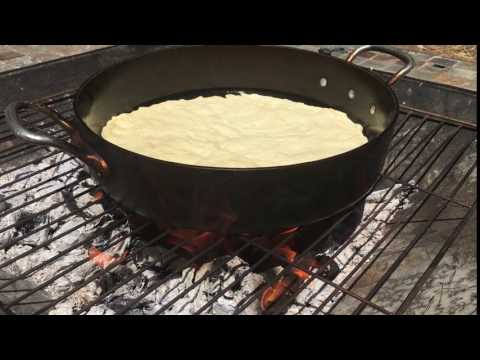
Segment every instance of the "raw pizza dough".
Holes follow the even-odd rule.
[[[192,100],[179,100],[163,102],[153,106],[141,108],[134,112],[117,116],[111,119],[103,130],[102,135],[106,140],[124,149],[156,159],[190,165],[230,168],[246,168],[269,167],[297,164],[319,160],[350,151],[367,143],[362,126],[354,123],[344,113],[331,109],[309,106],[303,103],[263,95],[242,93],[238,95],[199,97]]]

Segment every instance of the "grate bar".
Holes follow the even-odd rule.
[[[71,272],[75,269],[91,261],[89,257],[87,257],[77,262],[72,264],[71,264],[64,270],[58,273],[57,274],[30,291],[30,292],[21,296],[13,301],[9,303],[7,307],[10,308],[25,299],[31,296],[35,293],[41,290],[54,283],[55,281]],[[123,235],[118,235],[116,238],[112,239],[112,243],[107,246],[106,250],[110,249],[124,241],[129,237],[132,236],[148,227],[151,224],[148,222],[129,234]],[[95,237],[89,240],[87,243],[89,242],[100,234],[95,234]],[[71,248],[66,250],[69,252],[75,248]],[[44,311],[43,308],[38,311],[40,313]],[[51,307],[50,302],[47,308]],[[104,229],[108,232],[108,227]],[[78,288],[81,288],[85,285],[82,285]],[[118,261],[120,263],[124,261]]]
[[[327,279],[318,274],[326,267],[324,266],[317,272],[311,270],[300,264],[299,265],[300,261],[295,261],[295,263],[290,263],[284,258],[275,252],[273,252],[261,245],[251,241],[252,240],[244,239],[252,245],[266,252],[270,253],[270,255],[280,261],[286,265],[288,265],[284,268],[289,270],[293,268],[298,268],[312,277],[316,278],[322,281],[328,285],[340,291],[344,294],[348,295],[356,299],[366,306],[369,306],[387,315],[391,315],[392,313],[385,309],[367,300],[356,294],[350,290],[341,287],[334,282]],[[276,281],[271,280],[267,280],[267,284],[264,285],[262,291],[267,289],[268,285],[273,285]],[[239,310],[237,308],[236,313],[238,314]]]
[[[476,131],[476,125],[403,106],[399,116],[389,153],[393,155],[377,184],[383,181],[392,183],[381,199],[347,242],[340,246],[332,257],[323,268],[333,263],[335,258],[349,245],[351,240],[364,231],[391,202],[395,196],[394,191],[396,184],[405,185],[406,199],[416,190],[426,195],[411,217],[405,221],[385,222],[389,226],[396,225],[374,247],[345,279],[339,284],[324,279],[320,276],[322,269],[312,271],[304,268],[299,263],[312,249],[329,236],[332,230],[352,214],[354,209],[340,219],[306,250],[296,258],[294,263],[289,263],[275,251],[290,240],[288,238],[274,249],[267,249],[251,239],[244,239],[244,243],[233,254],[215,263],[214,267],[200,279],[196,279],[191,285],[154,313],[162,314],[174,303],[198,287],[209,275],[212,271],[216,271],[229,262],[232,256],[236,256],[252,246],[263,251],[265,255],[248,270],[241,274],[239,279],[215,295],[196,314],[203,314],[222,296],[233,287],[239,284],[249,274],[270,258],[274,258],[286,265],[278,278],[295,267],[311,275],[307,282],[288,295],[286,307],[312,281],[318,279],[324,282],[320,290],[310,297],[302,309],[326,287],[333,288],[333,293],[315,310],[315,314],[321,312],[328,303],[328,299],[341,294],[340,302],[345,295],[360,301],[360,314],[367,306],[386,314],[393,314],[372,301],[376,293],[371,298],[360,296],[352,291],[357,282],[403,230],[410,223],[425,224],[425,233],[435,221],[455,221],[459,223],[447,240],[440,251],[394,314],[404,313],[409,307],[468,221],[473,216],[476,200],[470,205],[460,203],[451,195],[434,193],[455,166],[455,161],[451,162],[426,190],[418,184],[424,179],[462,130]],[[166,234],[160,235],[134,249],[126,258],[121,258],[105,269],[101,269],[55,299],[47,302],[36,314],[40,314],[53,307],[95,280],[109,275],[111,271],[122,264],[129,264],[136,254],[163,238]],[[178,267],[159,282],[154,284],[124,306],[118,313],[123,315],[140,303],[143,299],[200,258],[220,245],[226,239],[221,239]],[[47,287],[61,277],[89,261],[89,259],[82,260],[69,265],[33,289],[25,289],[29,293],[24,293],[7,306],[0,303],[0,311],[13,314],[10,307],[27,305],[32,302],[23,302],[33,294]],[[44,147],[36,145],[20,143],[0,152],[0,166],[30,155]],[[149,269],[148,265],[143,265],[139,269],[75,312],[75,314],[84,313],[126,284],[139,276]],[[55,106],[62,116],[71,112],[71,103],[75,91],[58,94],[48,98],[38,100],[37,102]],[[431,198],[443,201],[443,210],[432,219],[412,220]],[[26,277],[53,263],[62,256],[82,245],[83,242],[70,247],[67,251],[45,261],[13,279],[8,279],[9,283],[0,285],[0,290],[19,279]],[[92,218],[46,242],[42,242],[37,247],[8,260],[6,264],[0,264],[0,269],[34,253],[40,248],[49,245],[48,241],[56,241],[92,220]],[[238,303],[234,313],[239,314],[259,297],[263,289],[275,282],[269,278],[265,284],[254,290]],[[52,178],[8,196],[7,200],[45,185],[52,180],[57,180],[74,173],[82,168],[79,166]],[[468,214],[464,217],[444,219],[439,216],[450,203],[464,208]],[[48,118],[36,118],[34,113],[21,114],[24,120],[30,120],[28,126],[39,124],[41,129],[49,129],[53,123],[44,123]],[[58,151],[27,162],[21,166],[14,165],[14,169],[5,170],[2,176],[16,172],[27,166],[32,165],[59,154]],[[0,234],[18,225],[66,204],[66,200],[6,228],[0,230]],[[433,148],[435,139],[445,127],[455,127],[451,134],[446,134],[447,138],[440,146]],[[8,211],[6,215],[77,184],[74,182],[51,193]],[[71,217],[100,202],[95,201],[56,219],[53,224]],[[114,236],[114,243],[109,243],[108,248],[112,248],[125,239],[141,231],[141,228],[131,229],[130,234]],[[420,170],[420,179],[415,185],[405,179],[415,164]],[[33,176],[62,164],[60,162],[50,167],[0,186],[0,190]],[[48,227],[50,223],[16,239],[11,246]],[[15,138],[2,128],[0,132],[0,143]],[[178,244],[161,256],[175,255],[176,251],[190,241],[185,240],[183,244]],[[85,244],[109,229],[118,225],[111,224],[99,232],[92,233],[92,239],[85,240]],[[419,160],[421,155],[431,147],[434,151],[425,159]],[[426,125],[434,125],[429,130],[417,138]],[[348,260],[345,266],[351,263],[357,254],[353,254]],[[345,285],[350,278],[356,275],[353,284]],[[404,135],[399,135],[409,123],[411,125]],[[68,139],[60,129],[54,133]],[[366,246],[372,241],[372,234],[362,246]],[[93,190],[89,189],[73,198],[85,195]],[[328,312],[329,314],[339,304],[338,300]],[[108,214],[112,209],[109,209],[94,219]],[[0,126],[6,125],[0,113]],[[371,261],[365,269],[361,269],[367,260]],[[417,178],[419,174],[412,174],[410,180]],[[470,170],[470,175],[476,168],[476,163]],[[401,253],[404,257],[408,256],[409,251]],[[402,174],[398,177],[395,172],[401,170]],[[398,267],[404,261],[397,259]],[[463,186],[467,178],[457,185]],[[377,283],[379,287],[378,292],[384,285]],[[374,253],[383,246],[379,254]],[[387,219],[395,215],[394,211]],[[393,233],[393,239],[388,239]],[[118,205],[114,209],[121,209]],[[423,233],[417,237],[422,238]],[[395,232],[400,226],[400,231]]]
[[[421,167],[423,172],[419,179],[416,183],[420,183],[425,177],[431,169],[435,163],[445,151],[450,144],[458,134],[461,129],[457,129],[448,139],[446,139],[428,159],[422,163]],[[418,154],[413,161],[407,166],[398,178],[394,178],[394,181],[402,181],[403,177],[405,176],[415,163],[415,161],[419,158]],[[408,184],[413,178],[413,177],[406,181]],[[471,146],[471,142],[465,150],[465,151]],[[423,148],[420,153],[424,151]],[[414,187],[418,189],[418,186]],[[428,162],[430,164],[427,166]],[[427,167],[423,169],[426,165]],[[452,165],[455,166],[455,164]]]
[[[129,302],[124,308],[117,313],[117,315],[124,315],[135,306],[143,299],[162,285],[171,279],[182,270],[178,269],[167,276],[158,283],[148,289],[142,294],[138,297]],[[190,266],[207,254],[208,252],[212,251],[216,248],[223,243],[224,239],[215,242],[211,245],[185,263],[184,266]]]
[[[101,277],[105,277],[111,271],[123,263],[127,263],[131,261],[134,255],[138,253],[149,245],[145,245],[136,249],[125,259],[120,259],[115,261],[106,268],[104,269],[99,268],[97,273],[85,279],[83,283],[75,287],[62,295],[58,298],[52,301],[48,307],[45,307],[39,310],[36,314],[40,314],[46,311],[67,298],[81,289],[92,282]],[[125,284],[119,286],[115,284],[115,290],[109,289],[107,294],[104,293],[98,297],[93,301],[84,306],[79,310],[73,313],[75,315],[79,315],[83,312],[87,311],[97,304],[111,293],[115,291],[119,288]],[[162,238],[165,234],[161,234],[147,243],[152,244]],[[131,237],[133,233],[129,235]],[[142,272],[147,269],[145,268]],[[100,300],[98,299],[103,298]]]
[[[386,272],[369,293],[366,298],[370,301],[383,286],[393,273],[401,264],[415,246],[436,220],[447,207],[449,203],[445,203],[435,214],[423,231],[416,236],[415,238],[404,251],[389,268]],[[461,158],[471,145],[470,143],[459,152],[450,163],[448,167],[444,170],[444,174],[440,177],[443,179]],[[476,167],[476,163],[469,171],[462,181],[458,184],[452,192],[453,197],[461,188]],[[360,304],[353,314],[358,316],[363,311],[364,307]],[[441,180],[434,184],[436,189],[441,183]],[[394,236],[394,240],[397,237],[400,232],[399,232]]]
[[[383,178],[397,183],[401,185],[407,186],[420,192],[431,195],[431,196],[458,206],[467,209],[468,209],[472,206],[462,203],[458,202],[457,200],[451,199],[442,195],[422,188],[416,185],[410,185],[407,181],[399,179],[397,179],[384,175]]]
[[[231,284],[224,289],[219,293],[212,297],[212,299],[199,310],[195,313],[198,315],[213,305],[216,300],[221,297],[232,288],[240,284],[243,280],[250,272],[246,272],[236,279],[236,281]],[[257,263],[250,267],[251,273],[257,268],[264,262],[269,258],[282,246],[288,243],[291,239],[293,235],[288,237],[287,237],[278,244],[270,251],[266,252],[266,253]],[[334,229],[348,217],[353,211],[353,210],[347,214],[343,216],[334,224],[327,230],[326,230],[322,236],[307,249],[304,253],[306,253],[316,246],[319,243],[325,239],[331,232]]]
[[[6,165],[7,164],[13,161],[36,153],[37,151],[42,150],[46,150],[46,148],[42,146],[38,145],[30,145],[23,153],[22,151],[18,152],[18,155],[10,157],[9,159],[3,162],[0,162],[0,166]],[[58,137],[64,140],[68,137]],[[26,165],[19,168],[20,169],[23,167],[28,166]],[[9,171],[5,172],[9,174]]]
[[[467,122],[463,121],[436,113],[430,112],[423,110],[415,109],[415,108],[404,105],[403,104],[402,108],[408,111],[413,112],[421,113],[430,118],[431,121],[440,122],[448,124],[461,126],[475,131],[477,130],[477,125],[470,122]]]
[[[205,310],[209,308],[214,304],[216,300],[223,296],[231,289],[236,286],[240,284],[246,276],[253,272],[272,255],[268,252],[260,258],[253,266],[250,266],[250,271],[247,271],[241,275],[231,284],[212,297],[212,299],[199,309],[194,315],[201,315]],[[293,235],[285,237],[282,241],[273,248],[271,252],[276,251],[282,246],[288,243],[292,239]]]
[[[111,228],[116,228],[112,225],[103,229],[98,233],[93,234],[83,241],[78,243],[75,245],[58,253],[58,254],[52,257],[48,260],[34,267],[26,272],[19,275],[1,286],[0,285],[0,290],[13,283],[21,279],[23,279],[34,273],[40,269],[54,262],[59,258],[67,254],[71,251],[75,249],[92,241],[99,235],[107,231]],[[48,286],[51,279],[45,282],[21,297],[6,305],[7,308],[10,308],[16,304],[14,304],[19,299],[23,299],[28,297]],[[85,261],[76,263],[78,266],[71,268],[71,264],[65,271],[55,275],[55,280],[66,274],[70,272],[77,267],[88,261],[88,259]]]
[[[51,120],[46,116],[42,116],[37,119],[30,121],[25,126],[30,129],[34,129],[43,130],[57,126],[58,126],[58,123],[54,121],[50,121],[46,123],[39,126],[32,126],[49,120]],[[9,128],[0,131],[0,135],[10,134],[4,137],[0,137],[0,142],[6,141],[10,139],[16,139],[15,135],[12,134],[11,130]],[[56,111],[62,118],[68,119],[67,120],[73,116],[71,109],[63,111]],[[32,113],[31,116],[22,116],[23,121],[24,120],[30,117],[34,117],[36,114]]]
[[[363,259],[347,276],[342,283],[342,287],[360,268],[363,264]],[[457,133],[456,131],[450,138],[446,139],[444,143],[438,148],[439,152],[443,152],[453,139],[454,135],[455,137]],[[365,257],[364,259],[368,259],[372,256],[374,252],[384,241],[390,234],[384,236],[384,239],[379,242]],[[370,221],[362,225],[361,225],[357,231],[349,239],[353,239],[359,234],[369,225]],[[297,294],[304,290],[310,283],[314,279],[310,279],[301,287],[294,293],[298,293]],[[323,309],[324,305],[331,301],[334,296],[336,296],[337,292],[335,292],[328,297],[322,305],[320,309]],[[336,257],[345,249],[349,242],[348,240],[346,244],[339,249],[333,257]],[[414,161],[409,164],[409,165],[404,171],[401,176],[402,177],[408,172],[413,165]],[[420,179],[422,179],[429,173],[430,167],[424,170],[422,175]],[[417,212],[415,212],[413,216],[408,220],[402,223],[406,225],[411,222]],[[318,295],[323,289],[322,288],[314,294],[311,298]],[[432,192],[428,192],[428,196],[435,196]],[[392,183],[399,182],[395,179],[391,179]],[[408,181],[404,183],[412,189],[412,186],[408,184]],[[386,197],[384,196],[380,203],[383,203]],[[387,221],[393,216],[393,212],[388,218]],[[432,167],[436,160],[434,160],[430,165]],[[386,195],[394,188],[390,188],[388,192],[385,195]],[[418,210],[419,211],[424,204],[422,204]],[[428,159],[426,163],[427,163],[432,159]],[[371,241],[373,234],[369,238]],[[387,247],[391,244],[389,242],[386,247]],[[378,214],[378,211],[375,216],[375,218]],[[438,156],[442,155],[440,153]],[[292,297],[292,302],[294,299]],[[346,265],[348,265],[348,261]],[[387,204],[383,205],[386,206]]]
[[[41,200],[43,200],[57,193],[67,189],[73,186],[78,185],[81,181],[82,180],[77,180],[64,186],[51,192],[41,196],[41,197],[36,198],[21,205],[13,208],[3,213],[4,216],[12,213],[25,207],[35,203]]]
[[[465,219],[463,218],[440,218],[435,221],[440,222],[459,222]],[[421,220],[413,220],[410,222],[409,223],[411,224],[426,223],[431,220],[427,219],[423,219]],[[391,222],[386,222],[387,225],[391,226],[405,223],[405,221],[395,221]],[[469,210],[472,208],[468,207],[464,207]]]
[[[391,163],[392,167],[391,169],[389,165],[388,171],[384,171],[383,174],[390,176],[394,172],[409,158],[416,153],[418,154],[410,164],[412,166],[414,162],[423,151],[427,148],[430,143],[434,138],[440,131],[444,126],[443,124],[438,124],[438,126],[431,131],[427,137],[426,137],[406,155],[400,160],[397,166],[393,166],[394,162]]]
[[[144,271],[148,270],[148,266],[144,266],[136,272],[127,277],[123,280],[104,293],[96,299],[89,303],[84,307],[76,312],[77,315],[81,313],[86,311],[99,303],[108,296],[113,293],[120,288],[136,278],[141,275]],[[176,251],[180,249],[185,245],[189,244],[191,240],[184,240],[166,252],[163,256],[168,258],[175,254]],[[132,254],[132,255],[137,253],[163,238],[169,234],[165,233],[160,235],[155,238],[145,246],[140,247],[140,250],[136,249]],[[92,277],[88,282],[89,283],[96,279]]]
[[[29,150],[35,147],[39,147],[41,146],[37,145],[21,140],[16,144],[8,148],[4,149],[0,152],[0,159],[5,159],[11,156],[19,154],[27,150]],[[55,136],[61,134],[66,134],[66,131],[62,129],[54,131],[53,130],[50,134],[50,135]],[[2,164],[6,163],[12,160],[8,160],[1,163]],[[10,154],[6,152],[11,151]]]
[[[395,133],[393,137],[392,145],[390,147],[387,152],[391,153],[401,144],[407,139],[412,139],[415,133],[419,133],[418,132],[427,122],[427,118],[423,118],[421,123],[417,126],[414,128],[410,129],[407,133],[400,136],[400,132],[406,124],[410,119],[409,117],[404,120],[406,120],[401,126]],[[398,136],[400,138],[397,140]]]
[[[385,203],[386,197],[392,192],[395,182],[389,189],[385,194],[384,194],[380,203],[375,206],[365,223],[360,225],[347,241],[336,250],[334,255],[325,263],[320,271],[321,271],[328,266],[333,264],[335,258],[337,258],[350,244],[350,239],[353,239],[366,229],[372,222],[383,210],[390,202],[390,200]],[[347,218],[352,214],[354,210],[352,210],[329,229],[316,241],[303,252],[299,257],[300,258],[311,251],[329,235],[330,235],[331,231],[338,226]],[[295,300],[296,296],[308,286],[315,278],[310,278],[290,296],[285,298],[287,304]],[[278,280],[284,275],[294,266],[292,266],[285,269],[274,278]],[[251,304],[255,299],[252,299],[252,301],[247,303],[245,307],[239,308],[240,312]],[[326,285],[323,285],[318,291],[316,295],[322,291]],[[257,295],[261,294],[258,290]]]
[[[432,194],[426,194],[426,196],[415,210],[402,225],[400,229],[374,257],[372,260],[371,257],[375,252],[384,242],[389,236],[395,232],[395,228],[393,228],[384,236],[383,240],[375,245],[367,256],[361,260],[357,266],[344,280],[344,282],[348,281],[366,262],[368,259],[370,262],[365,268],[358,276],[351,285],[350,288],[354,287],[359,279],[364,275],[383,253],[385,249],[389,247],[395,240],[397,236],[401,233],[411,220],[413,220],[415,217],[425,205],[432,197]],[[328,297],[327,300],[317,309],[321,310],[326,304],[330,299]],[[330,310],[330,313],[336,307],[336,303]],[[439,183],[435,185],[437,187],[441,184]],[[466,146],[464,149],[469,149]],[[463,148],[461,152],[463,155]],[[332,297],[336,295],[335,292]]]
[[[435,257],[428,267],[417,282],[414,287],[407,296],[395,313],[397,315],[401,315],[405,313],[424,285],[428,279],[430,279],[434,271],[443,259],[453,244],[474,214],[477,202],[475,200],[475,204],[470,208],[468,212],[459,225],[455,229],[446,241],[440,251]]]
[[[332,264],[337,257],[350,245],[351,241],[359,235],[368,227],[369,227],[376,218],[390,202],[384,203],[384,200],[382,200],[383,205],[380,209],[374,210],[372,212],[365,223],[361,224],[357,230],[350,237],[346,242],[335,251],[335,253],[326,264],[327,266]],[[290,295],[284,298],[286,306],[294,302],[297,296],[309,286],[316,278],[311,277],[300,286]],[[308,299],[303,307],[299,311],[303,311],[307,304],[322,292],[329,285],[324,284],[312,295]],[[369,244],[374,235],[372,230],[372,234],[370,234],[367,241],[360,247],[359,251]],[[351,257],[343,264],[344,268],[349,265],[352,260],[358,255],[354,252]],[[386,220],[392,218],[395,214],[393,211]],[[278,278],[286,273],[282,271],[279,275]],[[343,287],[345,283],[341,281],[340,286]],[[352,274],[356,273],[356,269],[354,269],[351,273]],[[382,225],[378,224],[376,231]],[[394,188],[392,187],[389,192]]]
[[[0,304],[0,315],[6,314],[9,315],[15,315],[15,313],[13,313],[13,312],[9,310],[4,308],[4,306],[1,301]]]
[[[23,189],[3,199],[3,201],[7,201],[19,196],[25,193],[30,191],[47,184],[48,183],[59,179],[65,176],[66,176],[70,175],[79,170],[83,167],[79,166],[75,168],[64,172],[41,182],[37,183],[34,185],[28,188]]]
[[[403,114],[404,118],[395,130],[394,134],[392,138],[396,139],[400,132],[411,119],[414,115],[415,114],[409,113],[405,113],[407,114]],[[394,142],[390,148],[390,151],[397,147],[402,141],[402,140],[408,136],[409,136],[411,131],[408,131],[410,132],[406,134],[399,139],[396,143]]]
[[[46,97],[40,98],[31,102],[34,104],[42,106],[47,106],[47,107],[58,104],[64,102],[68,102],[72,100],[75,95],[76,91],[77,90],[70,89],[69,90],[60,92],[61,93],[56,94]],[[0,124],[4,122],[5,115],[2,111],[2,113],[0,113]]]
[[[459,128],[457,132],[456,130],[439,148],[440,152],[439,157],[444,150],[445,150],[460,130]],[[289,299],[289,303],[294,300],[297,295],[307,287],[314,279],[309,279],[301,286],[294,293],[295,297],[294,298],[293,294]],[[371,223],[372,217],[370,220],[359,228],[349,239],[353,239],[359,234]],[[416,157],[403,172],[400,178],[404,176],[410,169],[414,165],[415,161],[418,157]],[[332,258],[336,258],[346,247],[350,243],[347,241],[335,254]],[[392,186],[384,196],[380,203],[383,203],[386,197],[393,189]],[[429,168],[428,168],[423,172],[422,178],[428,174]],[[358,267],[351,272],[351,275],[355,274],[358,269]],[[324,289],[322,288],[316,292],[316,296]],[[278,277],[278,278],[286,272],[284,269]],[[426,163],[431,162],[431,157],[425,162]],[[436,160],[435,160],[429,165],[432,167]],[[386,203],[381,209],[385,208],[388,203]],[[397,181],[394,179],[391,180],[395,183]],[[401,151],[404,151],[406,147],[404,147]],[[412,188],[410,184],[406,184],[411,188]],[[373,234],[369,239],[371,241]],[[330,264],[332,262],[328,262],[326,265]],[[437,126],[438,132],[440,128]],[[397,157],[401,155],[401,152],[397,156]],[[376,217],[379,212],[377,212],[375,216]],[[369,258],[370,254],[369,255],[365,258]],[[435,128],[433,132],[435,132]],[[420,153],[424,151],[422,150]]]
[[[66,204],[63,201],[62,203],[58,203],[35,214],[33,214],[15,223],[0,230],[0,234],[1,234],[17,226],[22,225],[38,216],[45,214]],[[74,200],[79,198],[87,194],[91,191],[99,188],[98,186],[91,189],[87,190],[73,197]],[[39,231],[43,229],[39,228],[24,236],[24,237],[34,234]],[[69,212],[71,213],[66,215],[69,217],[75,214],[77,212]],[[55,224],[58,220],[56,221],[49,224]],[[0,250],[3,250],[5,248],[0,247]],[[92,203],[93,206],[96,203]],[[48,226],[47,224],[44,228]]]
[[[430,162],[429,170],[439,158],[458,135],[463,128],[460,127],[454,130],[447,139],[434,151],[432,153],[420,166],[420,168],[427,166]],[[412,162],[412,165],[416,161],[426,148],[427,147],[423,147],[419,154],[418,154]],[[407,172],[404,171],[399,178],[400,180],[405,176]],[[410,169],[412,167],[409,167],[409,171]],[[410,179],[413,180],[413,178]]]
[[[209,275],[210,274],[206,273],[199,279],[194,282],[186,289],[175,297],[165,305],[161,307],[158,311],[155,312],[155,316],[161,314],[165,311],[178,300],[183,297],[187,295],[192,291],[205,280],[206,280]],[[211,270],[210,272],[213,273],[219,270],[229,262],[233,257],[237,256],[251,246],[250,244],[246,243],[236,251],[234,255],[228,257],[227,259],[217,263]],[[247,273],[251,273],[251,271],[247,271]]]
[[[0,290],[20,279],[23,279],[27,276],[37,271],[52,262],[52,259],[56,260],[58,258],[77,248],[95,238],[99,235],[109,230],[112,225],[106,227],[99,232],[96,232],[87,237],[86,239],[80,242],[76,243],[74,247],[67,248],[47,261],[37,265],[26,272],[21,274],[10,283],[0,285]],[[87,224],[92,222],[106,215],[107,211],[103,213],[89,219],[83,223],[74,227],[63,233],[57,236],[38,245],[39,248],[47,246],[52,243],[58,240],[64,236],[70,233],[79,229]],[[33,253],[38,249],[33,248],[9,260],[0,266],[0,269],[5,267]],[[121,220],[113,224],[122,224]],[[108,211],[114,210],[113,208]]]
[[[61,151],[55,151],[39,158],[32,160],[21,165],[15,168],[10,169],[0,174],[0,178],[11,173],[18,171],[30,165],[31,165],[42,162],[44,160],[48,159],[48,158],[56,156],[62,153]]]
[[[20,237],[15,239],[16,240],[8,244],[8,248],[18,244],[20,242],[34,234],[46,229],[53,225],[57,224],[79,213],[81,213],[87,209],[99,203],[100,202],[96,201],[88,204],[76,210],[57,219],[56,220],[36,229],[33,231]],[[3,263],[0,267],[0,269],[4,267]],[[7,246],[3,247],[7,249]],[[0,250],[2,250],[1,247]]]
[[[351,238],[352,239],[362,232],[381,211],[387,206],[389,202],[385,202],[385,200],[388,195],[393,190],[394,186],[394,185],[384,194],[380,203],[376,205],[369,217],[369,220],[360,226]],[[307,253],[311,251],[315,246],[326,238],[331,232],[335,228],[347,218],[355,210],[353,210],[340,219],[329,229],[315,242],[304,251],[304,253],[299,256],[299,260]],[[325,263],[323,268],[324,268],[332,264],[334,260],[349,244],[348,240],[342,245],[330,259],[330,260]],[[283,275],[292,267],[296,264],[292,264],[292,265],[283,270],[276,278],[277,281]],[[242,308],[241,307],[240,311],[249,306],[250,303],[254,301],[254,299]],[[312,278],[307,281],[305,287],[314,279]],[[300,288],[300,289],[296,291],[297,294],[304,290],[304,288]],[[318,293],[323,290],[323,288],[318,291]],[[292,296],[292,302],[294,299]]]
[[[434,165],[439,158],[443,155],[445,151],[457,136],[463,128],[459,128],[452,133],[450,137],[439,146],[436,151],[431,154],[428,159],[421,164],[421,168],[425,167],[429,171],[425,171],[421,178],[416,183],[421,183],[425,177]],[[407,175],[405,171],[399,178],[400,182],[405,175]],[[469,146],[473,145],[471,142]],[[418,155],[416,159],[418,159]]]
[[[393,149],[394,149],[400,145],[403,141],[407,140],[399,151],[399,152],[386,168],[383,172],[388,172],[392,168],[399,157],[399,154],[403,152],[412,142],[420,131],[427,123],[427,118],[423,118],[420,124],[413,129],[406,135],[401,137],[392,147],[389,151],[389,153],[391,153]],[[422,143],[421,141],[420,144],[418,144],[416,148]],[[408,158],[409,155],[408,155],[404,158]]]
[[[19,182],[40,174],[44,172],[52,169],[73,160],[71,157],[56,163],[49,166],[28,174],[22,177],[20,177],[12,181],[1,186],[0,185],[0,190],[2,190],[13,185],[14,185]]]

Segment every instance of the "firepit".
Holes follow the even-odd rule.
[[[474,219],[476,204],[476,126],[405,107],[395,129],[395,136],[383,174],[375,188],[361,204],[333,218],[306,227],[283,229],[267,234],[233,234],[226,229],[217,233],[201,232],[190,229],[158,229],[153,222],[124,209],[100,191],[100,185],[91,179],[77,160],[57,150],[29,145],[14,138],[0,117],[0,314],[122,314],[137,315],[194,314],[227,315],[288,314],[370,314],[423,313],[427,308],[424,293],[430,291],[427,285],[452,245],[469,227]],[[73,91],[38,100],[39,104],[50,106],[70,119]],[[44,117],[25,111],[21,117],[29,124],[41,127],[51,135],[67,139],[66,133]]]

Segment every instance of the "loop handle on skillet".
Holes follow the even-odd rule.
[[[381,53],[391,55],[401,60],[406,66],[396,73],[388,83],[389,87],[395,85],[401,78],[405,76],[412,71],[415,66],[415,61],[412,56],[408,54],[398,50],[381,46],[373,45],[369,45],[360,48],[354,51],[346,60],[348,63],[352,63],[359,55],[365,52],[370,52],[372,51]]]
[[[49,108],[40,106],[27,102],[17,102],[9,105],[5,110],[5,117],[7,125],[14,135],[28,142],[44,146],[54,147],[63,151],[73,156],[78,158],[87,165],[95,170],[98,176],[105,175],[108,169],[106,162],[97,155],[89,152],[85,149],[81,147],[49,135],[43,132],[34,131],[24,126],[18,114],[23,110],[29,109],[43,114],[47,116],[63,127],[67,131],[74,141],[81,143],[81,141],[76,130],[64,119],[55,111]]]

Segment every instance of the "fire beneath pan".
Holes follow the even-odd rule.
[[[311,314],[334,290],[321,279],[333,279],[341,271],[334,282],[342,281],[376,242],[381,240],[386,219],[395,215],[400,204],[407,204],[410,193],[403,191],[401,185],[394,185],[394,191],[377,191],[370,196],[364,209],[360,207],[331,232],[331,221],[297,229],[282,229],[277,233],[260,235],[228,233],[228,227],[217,233],[207,233],[185,229],[158,229],[148,220],[127,212],[100,191],[98,186],[82,169],[82,165],[62,154],[58,154],[7,175],[7,182],[15,183],[15,188],[1,199],[2,207],[0,242],[0,261],[3,270],[15,277],[26,273],[30,281],[54,300],[33,305],[12,305],[11,310],[15,312],[59,314],[193,314]],[[34,302],[27,293],[17,295],[17,302]],[[379,209],[379,203],[385,205],[374,219],[358,228]],[[14,278],[0,285],[7,290]],[[328,233],[324,239],[318,239]],[[339,248],[348,239],[344,247]]]
[[[278,281],[264,291],[260,299],[260,307],[263,313],[267,313],[271,307],[279,302],[285,294],[290,294],[301,287],[303,283],[311,278],[311,272],[318,271],[323,276],[332,281],[338,274],[339,269],[335,262],[327,256],[315,257],[311,255],[300,257],[296,239],[300,234],[300,228],[296,227],[283,231],[276,235],[270,236],[257,237],[244,234],[240,236],[221,234],[184,229],[172,229],[168,231],[163,243],[170,247],[175,248],[183,255],[197,259],[193,265],[198,270],[210,262],[222,257],[232,255],[240,248],[243,242],[257,242],[266,252],[271,254],[264,262],[262,270],[278,267],[285,267],[288,271]],[[93,264],[104,270],[117,263],[121,262],[128,257],[128,250],[124,249],[123,253],[111,254],[101,251],[93,246],[89,250],[89,256]],[[251,252],[240,252],[239,256],[244,261],[252,266],[259,261],[252,256]],[[223,247],[216,251],[207,251],[218,242],[223,242]],[[106,196],[100,192],[93,195],[100,202]],[[307,269],[307,272],[301,269]]]

